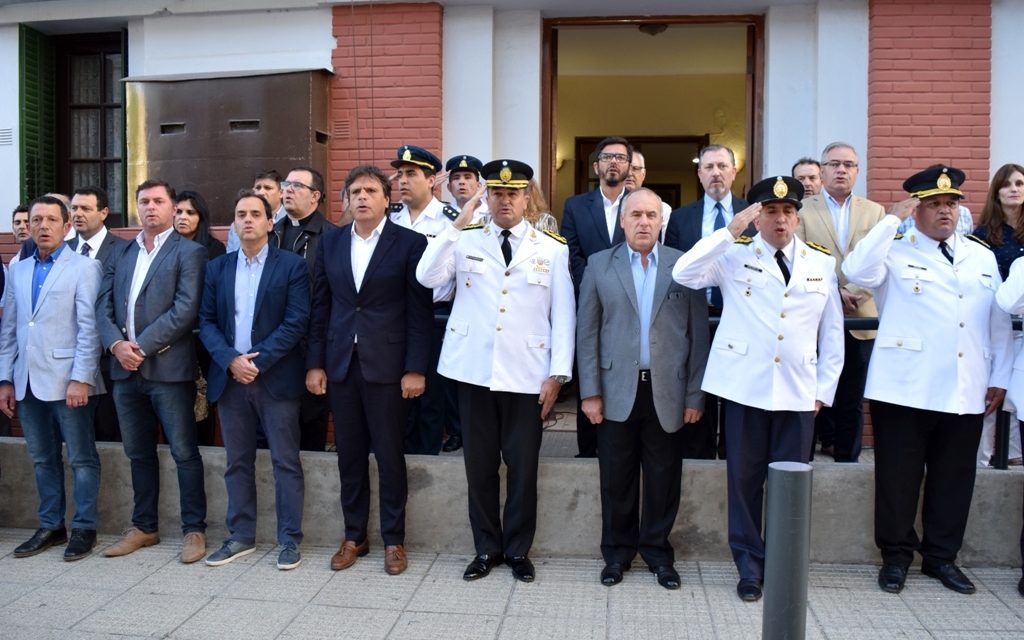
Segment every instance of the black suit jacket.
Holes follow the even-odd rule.
[[[607,225],[603,203],[603,197],[599,188],[590,192],[573,196],[565,202],[561,227],[561,231],[568,244],[570,256],[570,268],[577,296],[589,256],[624,241],[623,231],[617,220],[614,229],[614,238],[609,242]]]
[[[416,267],[427,245],[425,236],[386,220],[365,272],[361,288],[356,292],[351,259],[352,225],[330,229],[321,235],[314,265],[311,317],[308,344],[307,367],[325,369],[328,381],[340,382],[346,379],[357,335],[362,375],[368,383],[397,384],[406,372],[427,373],[429,368],[431,335],[433,326],[432,291],[420,285],[416,278]]]
[[[663,243],[667,246],[675,248],[685,252],[690,250],[694,244],[702,238],[702,229],[704,206],[704,197],[672,211],[669,222],[666,229]],[[733,213],[738,213],[749,206],[747,202],[733,195],[732,202]],[[756,233],[756,229],[751,224],[744,234],[751,236]]]
[[[95,249],[94,257],[101,262],[104,269],[108,266],[111,257],[117,253],[116,249],[122,249],[129,241],[115,235],[108,229],[106,236],[98,249]],[[67,242],[68,247],[77,253],[81,238],[80,234],[76,236]]]

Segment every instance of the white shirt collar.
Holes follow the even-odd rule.
[[[351,234],[354,239],[362,241],[368,241],[376,236],[380,236],[383,228],[387,221],[387,217],[386,214],[379,223],[365,240],[356,232],[356,225],[354,221],[351,226]]]

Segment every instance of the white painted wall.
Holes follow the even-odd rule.
[[[0,66],[0,85],[6,88],[0,95],[0,129],[13,129],[13,137],[11,146],[0,146],[0,194],[4,194],[0,201],[0,231],[11,231],[11,212],[19,202],[20,194],[20,176],[19,87],[19,29],[17,25],[0,27],[0,61],[5,61]]]
[[[1021,125],[1020,115],[1024,101],[1024,83],[1020,74],[1024,69],[1024,39],[1021,35],[1021,27],[1024,23],[1024,4],[1018,0],[992,0],[991,112],[990,175],[1005,163],[1024,164],[1024,129]]]
[[[528,163],[541,176],[545,173],[540,170],[541,152],[541,93],[542,19],[539,11],[523,10],[497,12],[495,18],[493,74],[495,79],[494,92],[493,152],[495,158],[512,158]]]
[[[493,64],[494,38],[494,8],[489,6],[446,8],[443,13],[442,70],[443,86],[442,127],[443,161],[457,154],[469,154],[487,163],[493,156],[493,141],[491,133],[493,128],[494,83]]]

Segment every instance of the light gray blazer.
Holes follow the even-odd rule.
[[[640,345],[638,304],[626,244],[622,243],[590,256],[581,285],[577,317],[577,350],[579,382],[581,398],[602,395],[605,419],[620,422],[628,420],[637,394]],[[709,332],[705,293],[681,286],[673,281],[672,270],[682,252],[660,244],[651,318],[650,336],[652,388],[655,407],[662,428],[670,434],[682,428],[684,408],[703,409],[704,397],[701,384],[709,350]]]
[[[95,318],[95,303],[102,276],[101,263],[79,255],[66,246],[55,261],[40,290],[35,310],[32,305],[32,282],[36,260],[28,259],[17,262],[10,267],[0,340],[0,379],[14,383],[17,401],[23,400],[30,380],[34,397],[44,401],[61,401],[65,399],[69,382],[73,380],[91,384],[90,395],[106,392],[99,367],[101,347]]]

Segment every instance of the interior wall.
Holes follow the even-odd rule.
[[[633,135],[654,135],[677,136],[710,134],[710,142],[729,146],[736,154],[739,169],[734,190],[739,196],[739,185],[744,183],[747,160],[746,129],[745,76],[741,74],[717,75],[691,75],[665,76],[558,76],[557,162],[563,162],[558,172],[552,206],[556,216],[560,216],[566,199],[574,194],[574,140],[578,136]],[[688,165],[688,170],[674,177],[683,187],[683,203],[696,199],[696,189],[693,174]],[[673,178],[648,161],[647,182],[672,182]]]

